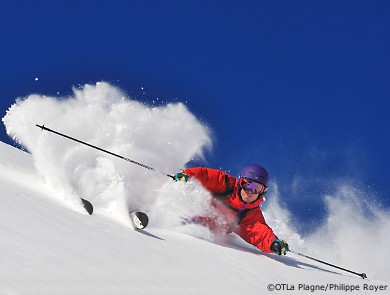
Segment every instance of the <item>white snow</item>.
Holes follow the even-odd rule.
[[[174,183],[167,177],[41,130],[36,127],[37,123],[78,138],[154,167],[160,171],[173,173],[194,157],[202,155],[202,150],[211,146],[209,131],[181,104],[170,104],[156,108],[148,107],[128,98],[116,88],[104,82],[75,90],[75,97],[59,99],[37,95],[32,95],[12,106],[3,120],[9,133],[32,153],[29,154],[0,142],[0,294],[279,294],[389,294],[389,241],[390,213],[366,201],[345,184],[339,191],[325,199],[329,213],[327,220],[316,228],[313,235],[304,238],[296,228],[293,216],[279,204],[281,197],[274,182],[264,208],[266,219],[280,237],[288,241],[292,249],[358,272],[366,272],[369,279],[363,280],[357,276],[290,253],[283,257],[263,253],[242,241],[238,236],[216,234],[198,225],[182,225],[183,219],[200,214],[214,214],[208,205],[210,195],[196,183]],[[145,231],[137,232],[132,230],[127,214],[128,208],[146,210],[150,217],[150,224]],[[92,217],[86,214],[79,200],[81,196],[91,201],[96,208]],[[277,291],[268,291],[269,284],[275,284]],[[351,292],[346,292],[350,288],[360,288]],[[311,289],[332,288],[325,291]]]

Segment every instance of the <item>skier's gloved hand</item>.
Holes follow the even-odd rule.
[[[187,174],[183,172],[180,172],[175,175],[174,176],[174,180],[175,182],[180,181],[182,181],[187,182],[190,178]]]
[[[287,251],[289,251],[289,247],[286,241],[277,239],[275,238],[272,244],[271,245],[270,249],[279,255],[284,254],[282,255],[286,255]]]

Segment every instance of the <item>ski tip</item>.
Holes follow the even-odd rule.
[[[134,229],[137,230],[145,229],[147,227],[149,220],[148,216],[143,212],[139,212],[137,211],[135,212],[130,212],[129,215]]]
[[[88,213],[90,215],[92,215],[93,211],[93,205],[88,201],[82,198],[81,199],[81,200],[85,209]]]

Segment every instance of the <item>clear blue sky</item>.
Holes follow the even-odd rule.
[[[242,166],[253,161],[262,163],[279,183],[283,198],[290,209],[310,219],[322,214],[318,206],[320,197],[335,190],[335,182],[352,182],[370,197],[374,195],[389,207],[390,127],[389,102],[390,90],[390,3],[385,1],[116,1],[9,1],[0,8],[0,104],[2,116],[15,99],[33,93],[64,96],[71,93],[72,86],[104,80],[120,87],[131,96],[150,103],[157,98],[167,101],[183,101],[196,116],[210,126],[214,133],[214,150],[207,155],[208,165],[230,171],[236,175]],[[11,142],[1,126],[0,139],[7,143]],[[292,190],[293,179],[302,179],[299,186]]]

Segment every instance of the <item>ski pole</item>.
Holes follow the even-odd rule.
[[[101,148],[72,137],[53,130],[43,125],[40,125],[36,124],[36,126],[46,131],[51,132],[58,135],[77,142],[85,145],[98,150],[119,158],[137,165],[153,171],[158,172],[173,179],[175,177],[171,175],[157,170],[151,167],[135,161],[130,159],[114,153]]]
[[[294,250],[289,250],[289,252],[299,255],[304,257],[318,262],[335,268],[351,273],[355,274],[359,276],[364,279],[368,277],[367,276],[365,273],[358,273],[341,267],[328,263],[312,257],[306,255],[298,252],[292,251]]]

